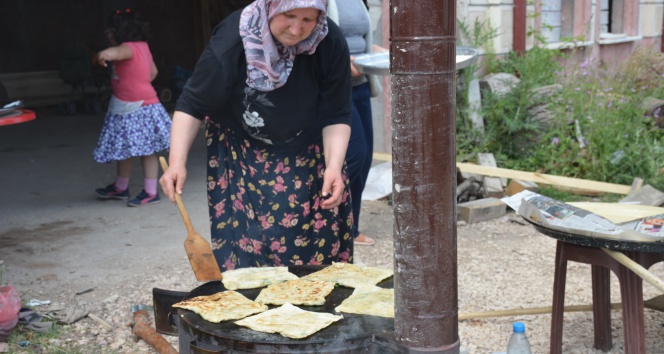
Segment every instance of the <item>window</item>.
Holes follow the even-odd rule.
[[[541,33],[547,43],[554,43],[573,37],[573,27],[574,23],[573,19],[574,9],[574,0],[541,0]]]

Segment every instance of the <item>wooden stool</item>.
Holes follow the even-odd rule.
[[[594,348],[606,351],[610,350],[613,346],[611,338],[610,291],[610,270],[616,274],[620,284],[625,347],[625,353],[634,354],[646,354],[644,330],[644,314],[642,278],[618,262],[599,248],[595,247],[582,246],[558,240],[556,250],[551,328],[550,353],[555,354],[562,354],[563,318],[567,261],[574,261],[591,265],[593,304],[594,340]],[[636,251],[622,251],[626,256],[647,269],[654,264],[664,260],[664,254],[659,253]]]

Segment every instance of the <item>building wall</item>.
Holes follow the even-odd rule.
[[[639,46],[651,46],[660,49],[664,12],[664,0],[537,0],[527,6],[526,27],[528,31],[538,31],[545,39],[545,43],[537,41],[534,36],[529,36],[526,44],[527,48],[544,44],[551,48],[566,46],[571,38],[576,38],[576,44],[590,48],[586,52],[598,56],[605,62],[614,64],[624,59],[629,52]],[[471,25],[475,19],[489,22],[491,26],[500,30],[500,35],[492,41],[492,50],[499,55],[508,53],[513,48],[513,21],[512,17],[514,0],[464,0],[458,2],[457,18]],[[613,7],[613,14],[609,11],[610,3]]]

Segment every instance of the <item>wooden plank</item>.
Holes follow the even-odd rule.
[[[456,163],[457,166],[461,172],[472,173],[488,176],[501,177],[525,180],[541,184],[563,186],[565,187],[593,191],[627,195],[631,191],[631,186],[567,177],[536,173],[531,172],[492,167],[481,166],[468,163]],[[379,160],[388,161],[392,159],[390,154],[382,153],[374,153],[374,158]]]
[[[489,167],[476,165],[467,163],[457,163],[457,167],[463,172],[467,172],[498,177],[502,177],[525,180],[541,184],[554,185],[558,185],[578,189],[627,195],[630,192],[631,186],[581,179],[551,175],[523,171]]]
[[[615,223],[622,223],[660,214],[664,214],[664,208],[646,205],[611,203],[588,202],[568,202],[567,204],[575,206],[601,216]]]

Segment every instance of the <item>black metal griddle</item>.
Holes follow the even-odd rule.
[[[341,314],[344,318],[304,339],[291,339],[278,334],[263,333],[237,325],[232,321],[217,323],[208,322],[192,311],[177,308],[177,324],[179,340],[179,350],[180,354],[193,353],[334,353],[336,354],[368,352],[372,337],[376,334],[394,331],[394,319],[375,316],[340,313],[335,312],[334,308],[351,295],[355,289],[338,286],[327,296],[324,306],[297,306],[308,311]],[[214,281],[202,285],[194,289],[185,296],[186,299],[204,295],[209,295],[226,290],[220,281]],[[300,277],[325,268],[326,266],[289,266],[290,272]],[[238,290],[242,294],[253,301],[263,288]],[[377,285],[384,288],[393,288],[393,278],[391,277]],[[270,309],[278,307],[269,305]]]

